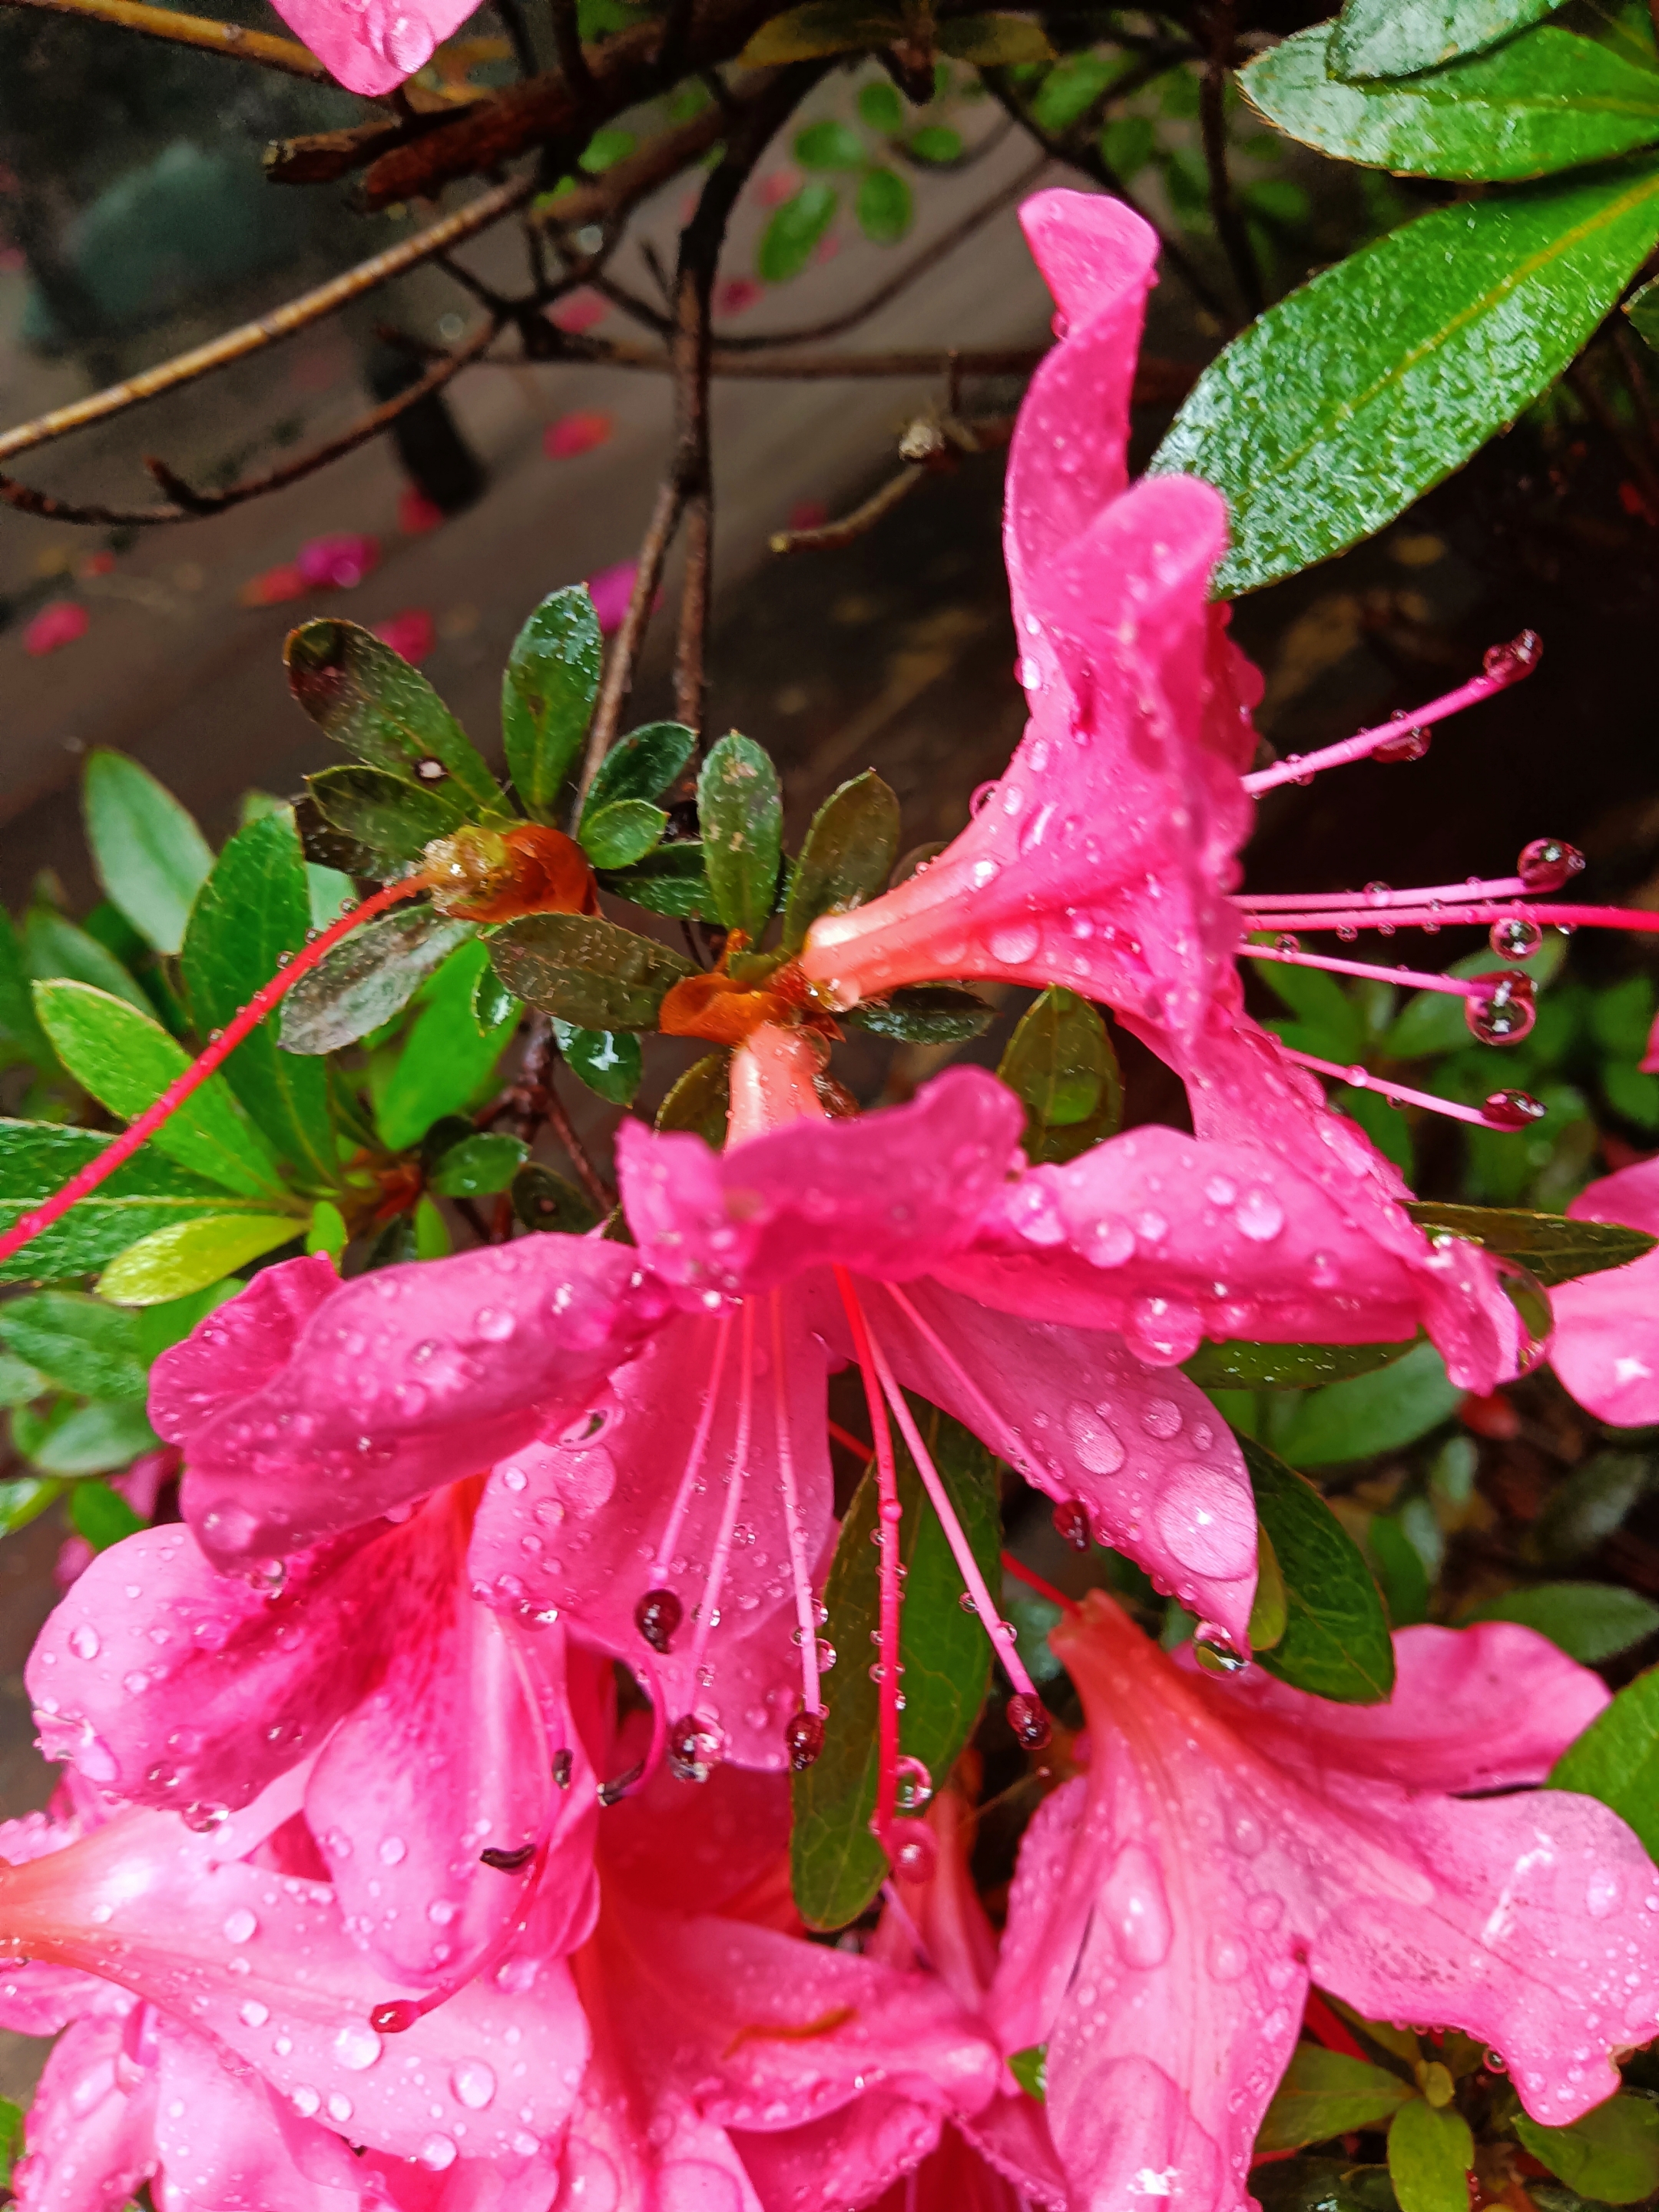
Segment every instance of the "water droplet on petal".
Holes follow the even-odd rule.
[[[484,2109],[490,2104],[496,2092],[496,2076],[491,2067],[483,2060],[475,2058],[462,2061],[452,2070],[451,2085],[457,2100],[468,2109],[477,2111]]]
[[[222,1924],[222,1932],[229,1943],[239,1947],[246,1944],[257,1932],[258,1923],[254,1913],[245,1906],[237,1906],[228,1914]]]
[[[88,1661],[94,1659],[98,1656],[101,1648],[100,1637],[94,1628],[89,1624],[82,1622],[77,1624],[70,1632],[68,1640],[70,1650],[76,1656]]]

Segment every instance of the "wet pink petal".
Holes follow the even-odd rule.
[[[1549,1358],[1560,1379],[1576,1400],[1599,1419],[1616,1426],[1639,1426],[1659,1421],[1659,1250],[1626,1266],[1560,1285],[1550,1293],[1555,1323]],[[1629,1166],[1589,1186],[1566,1209],[1572,1218],[1619,1224],[1659,1234],[1659,1158]]]
[[[436,641],[436,628],[431,614],[423,610],[409,610],[375,627],[374,635],[411,665],[417,665],[432,652]]]
[[[876,2205],[888,2186],[915,2175],[940,2142],[943,2125],[939,2110],[892,2091],[877,2088],[829,2118],[770,2134],[732,2130],[732,2140],[766,2212],[840,2212],[848,2205]],[[939,2212],[980,2212],[970,2179],[965,2194],[938,2200]],[[918,2185],[909,2202],[920,2209],[929,2203]],[[996,2212],[1017,2212],[1011,2197],[996,2203]]]
[[[124,2027],[120,2019],[90,2017],[74,2021],[51,2053],[28,2112],[25,2154],[13,2181],[21,2212],[89,2212],[123,2203],[155,2168],[155,2129],[156,2088],[153,2073],[137,2074],[130,2087],[122,2079]]]
[[[790,1829],[790,1789],[785,1777],[722,1762],[703,1784],[690,1790],[661,1765],[641,1787],[605,1812],[602,1843],[606,1887],[647,1906],[675,1895],[694,1911],[717,1913],[787,1861]],[[623,1735],[615,1755],[624,1770],[644,1750],[647,1730],[637,1727]]]
[[[716,287],[713,298],[713,312],[720,321],[732,319],[749,311],[764,297],[765,287],[755,279],[741,276],[723,279]]]
[[[603,635],[610,635],[620,628],[627,612],[637,574],[637,563],[630,560],[605,568],[586,580]]]
[[[615,432],[614,416],[606,410],[589,410],[568,413],[546,427],[543,438],[544,450],[550,459],[559,459],[575,458],[608,442]]]
[[[260,2208],[260,2212],[356,2212],[365,2203],[358,2185],[358,2166],[345,2141],[325,2126],[300,2117],[288,2100],[278,2098],[258,2074],[170,2020],[159,2024],[155,2074],[155,2148],[162,2175],[161,2195],[170,2212],[228,2212],[228,2208]],[[344,2095],[336,2091],[337,2114]]]
[[[89,617],[85,605],[77,600],[58,599],[46,603],[32,618],[24,629],[22,642],[25,652],[33,657],[41,657],[78,640],[88,630]]]
[[[474,11],[477,0],[369,0],[367,7],[346,9],[329,0],[272,0],[283,19],[341,84],[356,93],[371,97],[387,92],[422,68],[435,51]]]
[[[354,588],[378,563],[380,553],[378,540],[369,536],[354,533],[339,533],[313,539],[301,548],[295,562],[307,585],[313,588]]]

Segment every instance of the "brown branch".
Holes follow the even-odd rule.
[[[617,1194],[609,1188],[591,1161],[557,1093],[551,1068],[542,1088],[546,1118],[574,1167],[584,1190],[602,1215],[608,1215],[617,1206]]]
[[[8,4],[28,6],[88,21],[113,25],[161,40],[246,61],[307,80],[326,83],[333,82],[324,64],[299,41],[176,10],[145,3],[145,0],[8,0]]]
[[[1212,0],[1209,46],[1200,76],[1200,130],[1208,177],[1210,211],[1249,318],[1258,316],[1265,306],[1265,292],[1248,227],[1234,194],[1228,161],[1225,111],[1226,82],[1234,48],[1236,0]]]
[[[136,376],[0,434],[0,461],[122,412],[244,357],[329,315],[349,301],[489,226],[522,203],[532,188],[529,180],[520,180],[482,195],[456,214],[347,271],[258,320],[244,325]]]
[[[411,82],[398,88],[397,106],[392,112],[350,126],[270,143],[264,152],[265,180],[280,185],[308,185],[336,181],[382,155],[453,118],[463,107],[489,99],[489,93],[471,87],[436,95]]]
[[[550,13],[560,70],[578,97],[590,96],[594,82],[580,35],[577,0],[550,0]]]
[[[726,123],[717,110],[709,109],[657,137],[596,178],[532,210],[527,219],[533,225],[551,230],[574,230],[611,216],[648,195],[699,160],[725,135]]]
[[[809,550],[840,549],[863,535],[900,503],[922,479],[923,469],[912,464],[890,479],[857,508],[838,520],[813,528],[778,532],[769,539],[769,550],[779,555]]]

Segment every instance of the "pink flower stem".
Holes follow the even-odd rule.
[[[1005,1549],[1000,1555],[1001,1565],[1005,1572],[1030,1589],[1047,1601],[1060,1607],[1067,1613],[1075,1614],[1079,1610],[1076,1601],[1038,1576],[1015,1556]]]
[[[1308,929],[1477,926],[1518,917],[1546,926],[1607,927],[1644,933],[1659,933],[1659,912],[1606,906],[1501,903],[1478,902],[1422,909],[1395,908],[1372,908],[1362,902],[1345,909],[1316,912],[1302,905],[1287,913],[1274,912],[1258,925],[1276,929]]]
[[[1282,1058],[1357,1088],[1373,1088],[1389,1099],[1420,1106],[1444,1116],[1486,1128],[1495,1126],[1481,1110],[1401,1085],[1389,1079],[1374,1080],[1364,1067],[1343,1067],[1279,1043],[1278,1048]]]
[[[1298,949],[1287,951],[1276,945],[1244,945],[1239,948],[1241,956],[1302,966],[1470,998],[1485,996],[1485,988],[1478,982],[1436,973],[1414,971],[1402,965],[1391,969],[1376,964],[1307,952]]]
[[[392,904],[428,888],[429,879],[422,873],[384,887],[312,940],[247,1002],[221,1033],[135,1121],[41,1206],[21,1216],[0,1238],[0,1263],[3,1263],[50,1227],[76,1204],[101,1186],[222,1065],[304,975],[311,971],[343,937]]]
[[[737,1431],[725,1501],[701,1603],[698,1607],[689,1668],[693,1685],[694,1711],[708,1640],[718,1615],[719,1601],[732,1546],[733,1532],[744,1492],[748,1460],[753,1407],[754,1315],[752,1302],[745,1300],[742,1310],[743,1334]]]
[[[853,1335],[872,1426],[877,1475],[879,1595],[878,1760],[876,1805],[869,1826],[891,1857],[890,1837],[896,1812],[899,1747],[898,1699],[901,1678],[901,1592],[897,1555],[902,1514],[886,1409],[873,1370],[867,1328],[862,1310],[846,1270],[837,1266],[835,1273]]]
[[[807,1559],[790,1433],[780,1294],[775,1290],[770,1295],[772,1353],[774,1372],[776,1440],[781,1486],[801,1647],[804,1709],[811,1713],[822,1712],[817,1655],[817,1621],[810,1564]]]
[[[716,1343],[709,1379],[705,1389],[690,1449],[652,1566],[653,1580],[659,1588],[666,1581],[705,1453],[708,1437],[719,1401],[719,1391],[728,1351],[732,1317],[729,1312],[722,1315],[717,1325]]]

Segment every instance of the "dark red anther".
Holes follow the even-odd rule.
[[[1041,1701],[1033,1692],[1017,1692],[1009,1698],[1006,1710],[1008,1723],[1020,1743],[1027,1750],[1042,1750],[1052,1741],[1052,1723]]]
[[[1510,1089],[1490,1093],[1482,1105],[1486,1125],[1495,1129],[1513,1132],[1527,1127],[1544,1118],[1547,1109],[1542,1103],[1523,1091]]]
[[[1518,1043],[1531,1031],[1536,1018],[1535,992],[1531,978],[1520,969],[1490,971],[1474,978],[1477,994],[1465,998],[1466,1024],[1476,1039],[1489,1045],[1500,1046]]]
[[[1514,682],[1531,673],[1541,658],[1542,642],[1537,633],[1527,629],[1508,643],[1496,646],[1487,650],[1482,660],[1486,674],[1504,683]]]
[[[635,1624],[645,1641],[661,1656],[671,1651],[672,1641],[683,1620],[683,1605],[673,1592],[658,1588],[647,1592],[635,1609]]]
[[[369,2015],[370,2025],[380,2033],[396,2033],[404,2032],[413,2027],[422,2016],[419,2006],[410,2000],[395,2000],[376,2006]]]
[[[786,1727],[785,1738],[792,1770],[796,1772],[805,1771],[815,1763],[823,1750],[825,1739],[825,1722],[823,1711],[803,1710],[794,1714]]]
[[[551,1764],[552,1778],[556,1787],[562,1790],[569,1789],[574,1765],[574,1753],[568,1748],[562,1748],[554,1753]]]
[[[1550,893],[1562,889],[1571,877],[1581,872],[1586,864],[1583,854],[1571,845],[1555,838],[1537,838],[1528,844],[1518,857],[1516,872],[1528,890]]]
[[[1073,1498],[1059,1502],[1053,1510],[1053,1526],[1062,1540],[1074,1552],[1085,1554],[1091,1547],[1091,1534],[1086,1509],[1079,1499]]]
[[[487,1847],[479,1853],[481,1863],[506,1873],[514,1873],[524,1867],[534,1856],[536,1846],[532,1841],[514,1849]]]
[[[1431,732],[1426,726],[1409,726],[1401,729],[1399,734],[1382,742],[1375,748],[1371,757],[1377,762],[1386,763],[1411,763],[1420,759],[1429,751]]]

